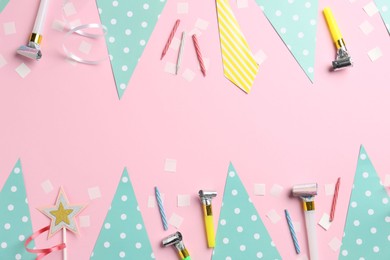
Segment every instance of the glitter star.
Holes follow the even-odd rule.
[[[65,193],[62,188],[61,188],[57,197],[56,201],[55,206],[44,207],[39,210],[45,215],[51,219],[50,229],[49,233],[49,237],[53,236],[57,232],[62,229],[65,228],[75,233],[78,233],[78,228],[76,223],[75,218],[85,207],[81,205],[71,205],[68,201]]]

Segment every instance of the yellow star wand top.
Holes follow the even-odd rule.
[[[62,222],[64,222],[69,225],[70,223],[69,219],[69,215],[73,212],[73,209],[66,209],[64,208],[62,203],[60,203],[59,206],[60,207],[56,210],[50,211],[50,215],[51,214],[56,217],[55,221],[55,225],[57,225],[61,223]]]

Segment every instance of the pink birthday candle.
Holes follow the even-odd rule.
[[[177,19],[171,32],[162,53],[160,60],[164,57],[170,45],[173,38],[178,27],[180,23],[180,21],[181,20]]]
[[[206,77],[206,71],[203,60],[201,52],[199,46],[197,38],[195,34],[193,34],[192,37],[193,41],[197,56],[201,69],[201,71],[204,77],[205,75]]]
[[[339,177],[335,186],[334,196],[333,198],[331,210],[330,217],[329,221],[332,222],[334,218],[336,204],[337,202],[338,195],[340,183],[340,177]]]

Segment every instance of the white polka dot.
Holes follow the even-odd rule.
[[[272,247],[275,247],[275,244],[272,240],[271,243],[270,243]]]
[[[0,244],[1,248],[5,249],[3,248],[7,248],[7,243],[6,242],[3,242]]]
[[[259,233],[255,233],[253,236],[255,240],[261,239],[260,238],[260,234]]]
[[[16,192],[17,191],[17,187],[16,186],[12,186],[11,188],[11,192]]]
[[[225,239],[224,237],[222,241],[224,244],[228,244],[229,243],[229,239],[225,237]]]
[[[117,20],[115,19],[111,19],[110,23],[113,25],[115,25],[117,22]]]
[[[235,196],[239,193],[238,192],[236,189],[233,189],[231,192],[232,195]]]
[[[288,4],[289,2],[290,4],[294,3],[294,0],[288,0]]]
[[[125,65],[123,66],[122,67],[122,71],[127,71],[128,69],[129,68]]]
[[[374,246],[373,248],[373,252],[376,253],[378,253],[380,250],[378,246]]]
[[[140,242],[137,242],[135,245],[136,248],[139,249],[143,246],[142,245]]]
[[[368,215],[373,215],[374,214],[374,210],[373,209],[369,209],[368,211]]]
[[[121,214],[121,218],[122,220],[126,220],[127,219],[127,215],[125,214]]]
[[[121,251],[119,254],[120,259],[121,258],[124,258],[126,256],[125,252]]]
[[[110,246],[110,242],[106,241],[105,243],[104,241],[104,246],[105,248],[109,248]]]
[[[390,216],[386,216],[385,218],[385,222],[389,223],[390,221]]]
[[[235,172],[231,171],[230,170],[229,175],[230,177],[234,177],[235,176]]]
[[[365,260],[365,258],[363,257],[359,257],[359,260]]]
[[[354,220],[353,223],[354,226],[359,226],[360,225],[360,221],[358,220]]]
[[[127,47],[126,46],[123,50],[124,53],[129,53],[129,48]]]
[[[104,229],[110,229],[111,227],[110,223],[105,223],[104,227],[106,228]]]
[[[5,231],[6,230],[9,230],[11,227],[12,226],[8,223],[7,222],[4,226]]]
[[[13,211],[14,210],[14,206],[15,205],[9,204],[7,208],[9,212],[10,211]]]
[[[128,200],[126,199],[128,199],[126,195],[123,195],[121,198],[121,200],[124,202]]]
[[[316,20],[315,19],[311,19],[310,22],[310,24],[314,26],[315,24],[316,26]]]
[[[246,250],[246,246],[244,245],[240,245],[240,251],[245,251]]]
[[[99,8],[98,9],[99,14],[102,14],[102,10],[103,9]]]
[[[145,40],[140,40],[139,44],[142,46],[144,46],[146,44]]]
[[[299,15],[296,14],[292,16],[292,20],[297,21],[299,20]]]
[[[20,168],[16,167],[13,172],[16,174],[19,174],[20,172]]]
[[[311,7],[311,3],[310,2],[306,2],[305,5],[306,8],[310,8]]]
[[[281,16],[282,15],[282,11],[278,10],[276,10],[275,13],[276,16]]]
[[[227,260],[231,260],[233,259],[229,256],[228,256],[224,259]]]
[[[112,4],[112,6],[117,7],[118,5],[118,1],[113,1]]]
[[[367,154],[366,156],[363,152],[360,156],[361,161],[362,160],[365,160],[367,158]]]
[[[257,216],[256,215],[252,215],[251,218],[252,221],[256,221],[257,220]]]
[[[286,29],[285,27],[282,27],[280,30],[281,33],[284,34],[285,34],[287,30]]]
[[[341,252],[343,256],[347,256],[348,255],[348,251],[346,250],[342,250],[342,252]]]
[[[357,202],[353,201],[352,203],[351,201],[351,206],[352,208],[356,208],[357,206]]]
[[[310,53],[309,52],[307,49],[304,49],[302,52],[303,55],[306,56]]]
[[[126,237],[126,233],[120,233],[120,237],[121,239],[125,239]]]
[[[389,200],[388,202],[388,198],[383,198],[382,201],[383,204],[388,204]]]
[[[144,22],[141,23],[141,26],[144,28],[146,28],[148,24],[148,23],[144,21]]]
[[[253,203],[250,197],[249,196],[248,201],[249,203]]]
[[[15,260],[19,260],[23,258],[22,257],[20,254],[16,254],[15,256]]]
[[[26,223],[28,221],[28,217],[27,216],[23,216],[22,218],[22,222]]]
[[[390,241],[390,235],[388,235],[387,239]]]
[[[304,37],[304,33],[302,32],[300,32],[297,34],[298,38],[303,38]]]
[[[372,227],[370,230],[371,233],[374,234],[378,231],[377,230],[375,227]]]
[[[243,233],[243,227],[242,226],[238,226],[237,228],[237,232],[241,233],[242,231]]]
[[[226,225],[226,220],[225,219],[221,219],[220,222],[221,225],[224,226]]]
[[[151,258],[154,259],[155,257],[153,251],[151,254]]]
[[[115,38],[113,37],[109,37],[109,41],[110,43],[114,43],[115,42]]]
[[[136,227],[137,230],[141,230],[142,229],[142,225],[141,224],[137,224]]]
[[[388,7],[385,5],[381,8],[383,12],[387,12],[388,11]]]
[[[143,6],[144,9],[147,10],[149,9],[149,4],[145,3]]]
[[[122,90],[126,88],[127,87],[126,84],[122,84],[124,83],[120,84],[120,89],[122,89]]]
[[[110,62],[111,61],[114,59],[112,55],[109,55]]]
[[[363,239],[358,238],[360,239],[356,239],[356,243],[357,245],[361,245],[363,241],[361,240]]]
[[[23,235],[19,235],[18,239],[20,240],[18,241],[22,241],[21,242],[25,240],[25,236]]]
[[[264,258],[263,257],[263,253],[261,252],[257,252],[256,257],[260,259]]]
[[[362,174],[363,178],[368,178],[369,174],[368,172],[363,172]]]
[[[368,190],[366,191],[365,192],[365,196],[370,197],[371,196],[371,192],[372,191]]]
[[[315,70],[311,67],[310,67],[307,69],[309,73],[313,73],[314,71]]]
[[[122,181],[123,183],[127,183],[128,182],[128,178],[126,177],[122,177]]]
[[[132,17],[133,16],[133,12],[132,11],[128,11],[127,14],[128,17]]]
[[[240,213],[240,209],[239,208],[235,208],[234,211],[235,214],[239,214]]]
[[[130,29],[126,29],[125,32],[126,35],[131,35],[132,31]]]

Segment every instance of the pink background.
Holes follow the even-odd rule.
[[[52,1],[46,25],[43,46],[43,58],[40,62],[28,61],[15,54],[16,48],[27,41],[39,1],[12,0],[0,16],[0,24],[15,21],[17,34],[7,35],[0,29],[0,52],[8,62],[0,71],[0,188],[17,160],[21,158],[31,212],[34,231],[50,223],[48,219],[34,208],[54,203],[58,188],[63,185],[71,202],[89,204],[82,215],[90,215],[91,227],[81,228],[81,237],[69,236],[69,259],[87,259],[92,251],[124,167],[128,168],[154,251],[157,259],[177,259],[174,249],[160,248],[160,240],[176,230],[171,226],[169,232],[163,231],[157,208],[148,208],[147,202],[156,184],[165,195],[165,205],[168,217],[174,212],[185,218],[181,228],[189,251],[194,259],[209,259],[212,251],[207,249],[197,192],[201,188],[215,189],[220,193],[215,202],[215,223],[217,223],[229,161],[233,162],[261,217],[282,256],[286,259],[296,259],[282,211],[288,207],[293,219],[301,223],[303,229],[298,234],[303,253],[308,254],[303,217],[299,200],[288,197],[293,184],[318,181],[320,189],[317,199],[317,220],[324,212],[329,213],[332,197],[325,196],[324,185],[342,179],[335,221],[328,232],[317,226],[322,259],[337,259],[338,253],[330,249],[328,242],[334,237],[341,239],[360,144],[364,144],[381,178],[390,172],[390,148],[389,95],[390,39],[379,14],[369,17],[361,8],[370,1],[319,1],[315,73],[315,84],[311,83],[254,1],[249,0],[249,8],[238,9],[235,0],[230,3],[253,52],[263,50],[268,57],[261,66],[251,94],[246,95],[223,77],[214,1],[190,1],[188,15],[177,15],[177,3],[185,1],[168,1],[121,102],[118,99],[109,61],[95,66],[72,64],[66,61],[61,48],[64,34],[50,28],[53,21],[62,17],[60,1]],[[209,28],[198,38],[204,56],[210,59],[211,63],[206,79],[201,76],[192,43],[187,42],[182,69],[189,68],[197,73],[192,82],[164,72],[165,61],[176,62],[176,52],[170,49],[163,61],[159,60],[163,46],[176,18],[182,19],[178,32],[192,30],[198,17],[209,21]],[[334,73],[327,70],[334,57],[335,50],[321,12],[326,5],[331,5],[355,63],[353,68]],[[83,23],[100,22],[95,2],[75,0],[77,15],[70,17]],[[107,53],[104,40],[94,41],[83,39],[94,44],[91,57],[101,57]],[[191,194],[191,207],[178,208],[176,198],[177,194]],[[177,159],[177,173],[167,173],[163,171],[165,158]],[[23,61],[31,68],[31,73],[23,80],[14,70]],[[384,56],[374,63],[368,58],[367,51],[379,46]],[[266,197],[254,197],[254,183],[265,183],[267,188]],[[273,208],[284,218],[278,223],[273,225],[265,214]],[[358,27],[366,19],[376,28],[368,37]],[[88,188],[99,186],[102,194],[100,199],[89,201]],[[273,184],[281,185],[285,188],[278,199],[268,193]],[[46,196],[40,184],[49,178],[55,189]],[[60,259],[60,253],[55,253],[45,259]],[[49,242],[54,245],[59,236]],[[72,46],[77,50],[79,42]]]

